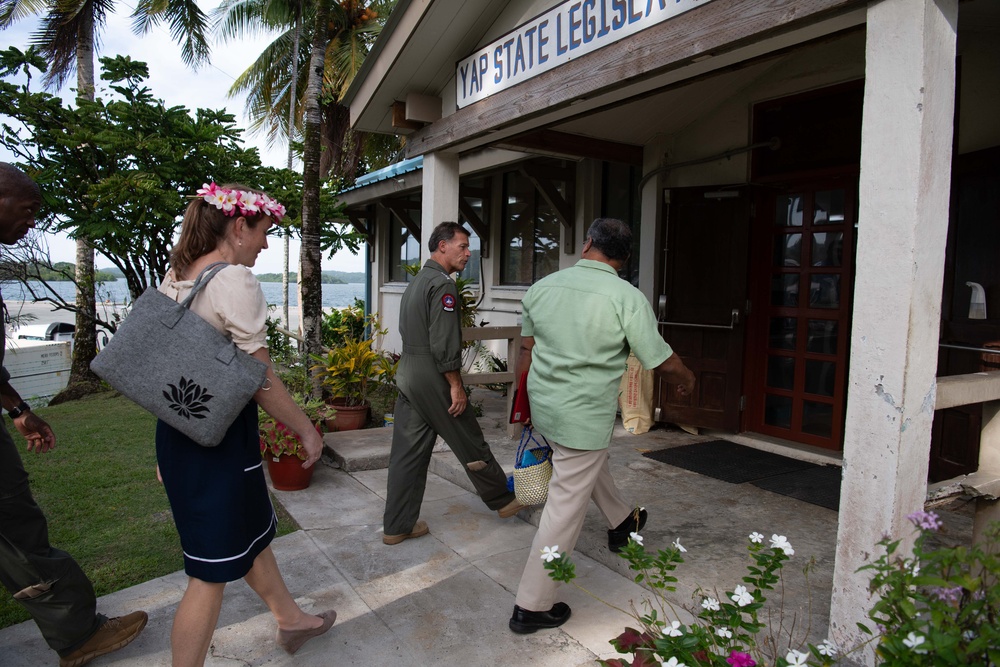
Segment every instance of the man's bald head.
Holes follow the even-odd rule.
[[[0,243],[11,245],[15,244],[35,226],[35,217],[41,204],[41,191],[37,184],[21,170],[11,164],[0,162]]]

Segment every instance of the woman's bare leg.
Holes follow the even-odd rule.
[[[280,630],[300,630],[316,628],[323,624],[322,618],[302,611],[290,594],[281,575],[273,552],[269,546],[258,555],[251,569],[244,578],[247,583],[265,602],[275,617]]]
[[[200,667],[204,664],[218,620],[226,584],[206,582],[192,577],[178,607],[174,620],[171,636],[172,667]]]

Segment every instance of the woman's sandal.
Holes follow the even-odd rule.
[[[337,612],[333,610],[328,610],[316,615],[323,619],[323,623],[318,627],[310,629],[298,630],[286,630],[278,629],[276,639],[277,644],[289,654],[294,654],[305,643],[309,640],[325,633],[331,628],[335,621],[337,616]]]

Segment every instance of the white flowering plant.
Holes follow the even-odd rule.
[[[707,666],[730,667],[831,665],[837,657],[837,648],[828,640],[817,646],[793,641],[790,636],[776,637],[774,630],[784,630],[782,616],[770,633],[759,617],[767,599],[765,593],[782,584],[782,567],[795,552],[785,536],[774,534],[765,547],[765,537],[756,531],[750,534],[748,549],[751,561],[741,583],[721,594],[699,588],[694,595],[701,601],[696,608],[685,609],[696,618],[691,624],[683,623],[677,610],[664,593],[676,591],[674,572],[687,551],[678,538],[669,550],[661,550],[655,555],[648,553],[642,545],[642,536],[634,532],[619,556],[627,560],[637,583],[645,582],[654,594],[653,600],[644,600],[645,613],[615,608],[637,620],[638,628],[626,627],[624,632],[610,642],[619,653],[633,655],[631,662],[618,658],[600,662],[607,667],[660,667],[698,667]],[[554,580],[570,583],[576,577],[573,563],[554,546],[543,549],[544,566]],[[807,578],[812,562],[804,568]]]
[[[931,548],[932,537],[942,526],[936,513],[919,511],[908,516],[918,532],[910,558],[898,555],[900,540],[883,539],[879,543],[886,551],[877,561],[860,569],[874,572],[870,588],[878,599],[868,615],[876,625],[874,630],[862,625],[861,629],[877,639],[876,652],[882,665],[890,667],[933,665],[1000,665],[1000,555],[996,552],[1000,538],[1000,522],[994,522],[987,527],[980,542],[970,547]]]

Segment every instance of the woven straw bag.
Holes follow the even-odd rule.
[[[539,434],[542,443],[538,442],[530,426],[525,426],[517,452],[513,473],[515,496],[520,503],[530,506],[544,504],[547,497],[548,485],[552,475],[552,450],[546,439]]]

